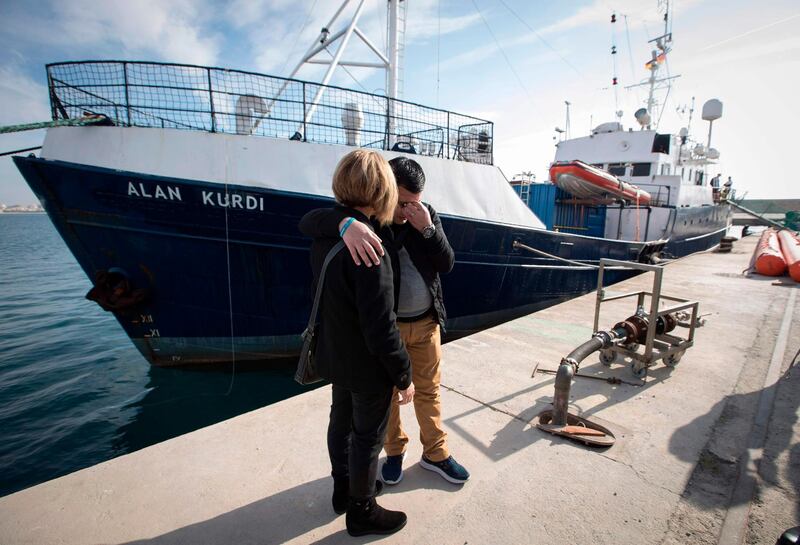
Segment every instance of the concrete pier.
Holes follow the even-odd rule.
[[[401,414],[412,441],[406,457],[404,481],[383,491],[380,504],[408,512],[409,524],[400,533],[383,539],[388,543],[438,544],[591,543],[595,544],[718,543],[723,529],[739,541],[772,544],[783,529],[800,524],[800,365],[787,369],[800,344],[800,304],[797,285],[787,279],[743,278],[756,239],[737,241],[731,254],[703,253],[667,266],[662,293],[699,301],[708,323],[697,331],[696,342],[674,370],[657,363],[639,387],[577,378],[571,390],[572,409],[614,429],[618,443],[599,452],[541,432],[529,422],[553,400],[553,376],[530,376],[535,364],[555,370],[562,356],[590,337],[595,301],[594,293],[446,345],[443,360],[443,405],[451,452],[473,475],[463,487],[450,484],[417,464],[421,453],[412,408],[404,407]],[[330,389],[325,387],[0,499],[0,544],[118,544],[122,543],[187,544],[346,543],[376,541],[377,537],[351,538],[346,534],[343,516],[335,516],[330,506],[331,483],[325,441]],[[594,355],[585,361],[580,372],[636,382],[626,363],[604,367]],[[605,305],[600,328],[609,327],[634,311],[629,301]],[[618,293],[650,287],[647,274],[609,288]],[[768,403],[767,424],[757,419]]]

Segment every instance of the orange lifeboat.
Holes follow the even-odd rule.
[[[634,185],[623,181],[605,171],[578,160],[553,163],[550,168],[550,178],[555,185],[579,198],[602,198],[610,195],[643,205],[648,205],[651,200],[650,194]]]
[[[786,270],[786,262],[781,251],[778,236],[775,230],[768,229],[763,232],[755,249],[753,258],[755,271],[759,274],[770,276],[780,276],[784,274]]]
[[[786,263],[790,277],[797,282],[800,282],[800,237],[787,230],[783,230],[778,233],[778,237],[782,254]]]

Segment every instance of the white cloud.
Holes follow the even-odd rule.
[[[612,13],[617,13],[618,32],[624,32],[624,19],[626,15],[629,29],[635,29],[650,24],[655,32],[661,33],[662,28],[655,26],[663,24],[661,17],[655,10],[652,2],[643,2],[639,0],[616,0],[612,3],[602,0],[597,0],[592,4],[580,8],[577,12],[539,30],[539,34],[550,35],[590,25],[609,23]],[[674,4],[674,8],[671,14],[673,18],[703,0],[683,0]]]
[[[45,86],[38,83],[22,73],[15,66],[1,66],[0,71],[0,103],[8,107],[0,108],[0,125],[8,125],[50,120],[50,110],[47,101],[47,91]],[[0,185],[0,202],[7,204],[31,204],[37,201],[21,178],[10,156],[0,157],[0,178],[4,183]],[[41,145],[44,134],[41,130],[0,135],[0,151],[8,151]],[[17,183],[9,183],[14,179]]]
[[[476,13],[459,16],[440,16],[435,5],[433,6],[429,3],[415,4],[409,10],[407,25],[407,33],[408,39],[423,40],[441,35],[445,35],[461,31],[470,27],[481,21],[480,16]]]
[[[15,15],[15,20],[2,30],[17,42],[26,42],[70,52],[90,53],[94,56],[126,57],[142,57],[196,64],[215,64],[218,57],[220,37],[212,31],[210,15],[217,12],[205,1],[176,0],[169,2],[154,0],[139,0],[132,2],[117,0],[98,2],[91,0],[71,0],[67,2],[53,2],[50,15],[26,12]]]
[[[681,64],[683,71],[701,70],[710,66],[718,66],[726,64],[740,63],[760,59],[777,63],[783,63],[791,54],[800,50],[800,37],[793,36],[783,39],[741,45],[737,47],[720,50],[716,52],[709,52],[688,59]]]
[[[0,125],[18,124],[49,120],[51,115],[47,100],[48,94],[46,86],[38,83],[21,72],[18,68],[11,66],[0,66],[0,103],[7,107],[0,109]]]

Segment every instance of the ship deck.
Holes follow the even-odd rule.
[[[594,293],[450,343],[443,348],[443,408],[451,451],[472,473],[472,479],[460,488],[419,467],[418,428],[408,407],[402,413],[411,440],[402,483],[386,489],[378,501],[384,506],[407,511],[410,523],[399,533],[386,539],[389,543],[717,543],[723,533],[732,542],[774,543],[779,533],[798,523],[800,479],[799,365],[786,372],[800,340],[800,288],[790,280],[741,276],[756,242],[752,236],[736,243],[732,254],[702,253],[668,265],[662,293],[700,301],[700,313],[710,313],[691,348],[673,371],[658,363],[641,386],[577,379],[572,386],[572,408],[609,426],[617,435],[617,444],[604,451],[591,450],[537,430],[530,422],[553,398],[553,376],[539,374],[530,378],[534,365],[555,370],[561,358],[592,334]],[[330,504],[331,482],[325,444],[330,388],[324,387],[0,499],[0,542],[5,544],[50,543],[349,543],[375,540],[347,536],[343,516],[334,516]],[[594,355],[582,363],[581,373],[634,380],[626,364],[604,367]],[[757,476],[744,452],[754,445],[753,421],[771,413],[763,451],[750,451],[761,465]],[[643,275],[612,287],[616,294],[648,287],[649,279]],[[608,327],[633,310],[621,303],[619,314],[608,311]],[[760,500],[751,504],[753,484]]]

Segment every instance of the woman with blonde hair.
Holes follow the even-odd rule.
[[[319,313],[320,319],[316,357],[319,374],[332,383],[332,401],[327,440],[334,482],[333,507],[336,513],[346,512],[346,524],[349,535],[392,534],[406,525],[406,514],[384,509],[375,502],[378,456],[383,444],[394,387],[399,390],[398,404],[411,402],[414,393],[409,359],[396,326],[394,280],[391,262],[385,256],[378,267],[357,267],[347,253],[340,252],[330,260],[325,274]],[[370,227],[370,218],[384,225],[391,222],[398,197],[396,183],[388,162],[377,152],[359,149],[344,156],[335,170],[332,188],[339,207],[354,221],[359,221]],[[314,239],[311,249],[311,262],[316,286],[324,260],[339,238],[318,237]],[[342,235],[350,225],[342,226]]]

